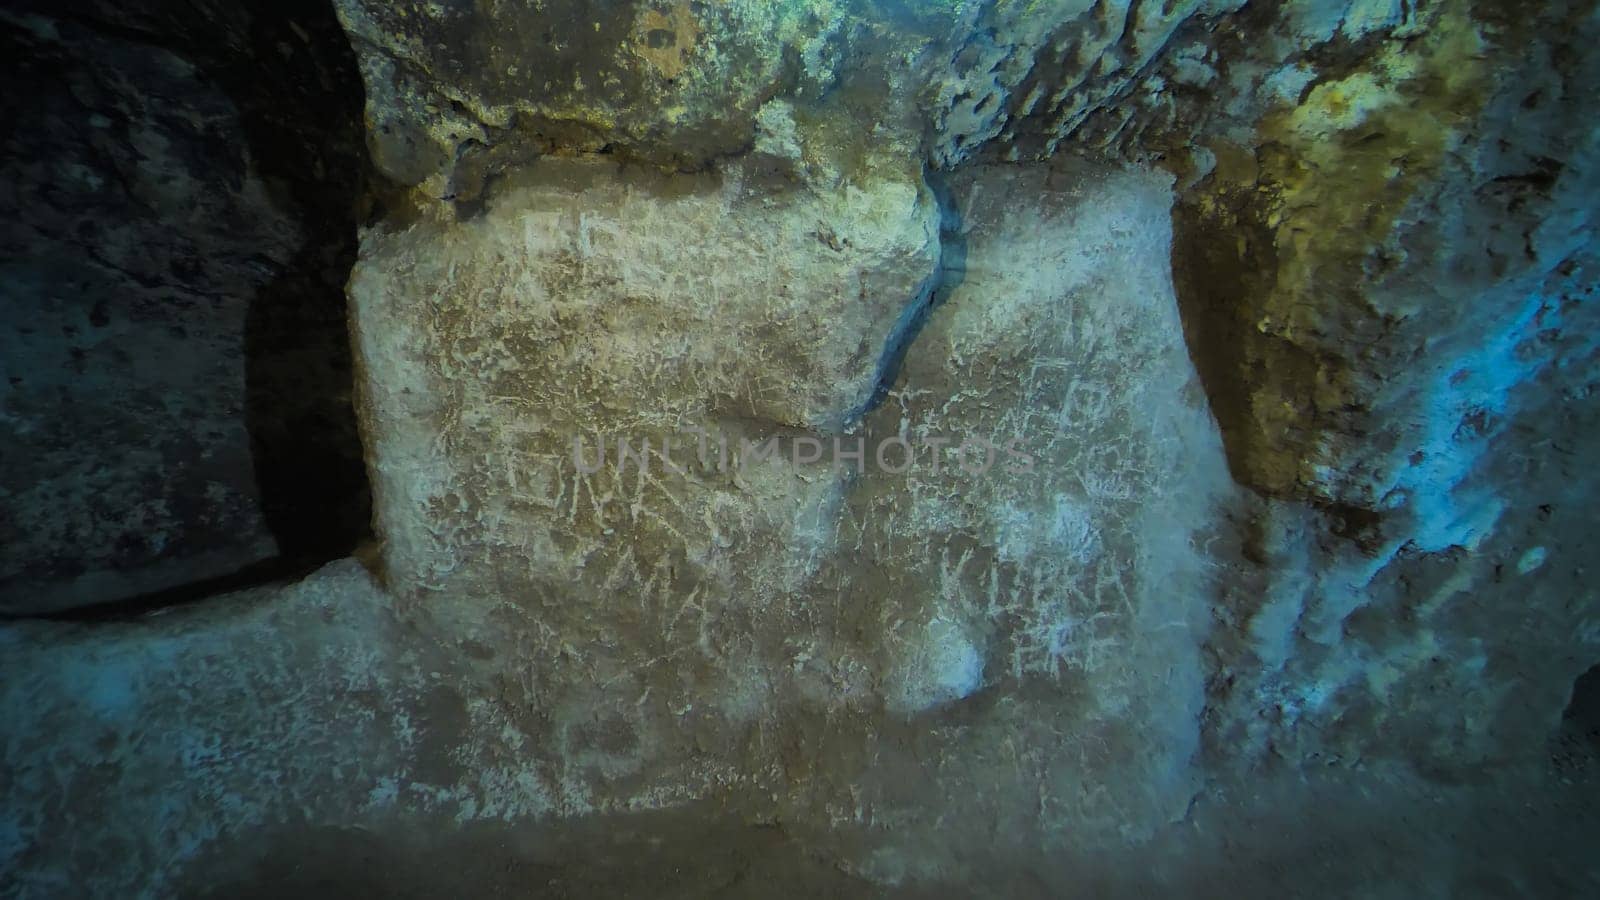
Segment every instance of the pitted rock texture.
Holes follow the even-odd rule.
[[[1535,656],[1562,629],[1588,620],[1574,588],[1562,546],[1531,557],[1514,534],[1461,581],[1457,559],[1416,560],[1406,574],[1424,590],[1381,597],[1333,658],[1277,638],[1272,611],[1243,621],[1260,597],[1232,566],[1223,510],[1252,502],[1232,494],[1218,436],[1187,358],[1168,271],[1143,262],[1168,247],[1170,190],[1164,176],[1066,163],[977,168],[942,183],[941,288],[890,395],[852,430],[784,432],[787,437],[904,437],[919,455],[909,469],[759,462],[722,480],[711,466],[643,481],[595,471],[578,507],[474,505],[577,468],[565,447],[535,441],[571,395],[556,390],[463,432],[416,411],[454,408],[524,364],[553,386],[588,376],[645,380],[662,403],[722,395],[707,369],[624,364],[596,351],[506,356],[506,345],[469,335],[522,335],[558,297],[535,290],[541,255],[528,253],[529,223],[615,184],[611,162],[574,163],[475,220],[368,238],[368,247],[401,254],[421,232],[458,256],[399,280],[366,271],[352,283],[363,326],[389,315],[391,345],[359,331],[375,391],[365,407],[392,429],[375,447],[391,480],[448,486],[475,439],[503,448],[499,466],[464,471],[497,491],[459,494],[454,505],[390,508],[386,536],[406,521],[431,533],[431,560],[455,559],[455,568],[402,568],[412,557],[387,548],[386,590],[353,560],[291,587],[261,590],[119,625],[16,624],[0,628],[0,708],[18,711],[4,737],[0,861],[19,895],[270,895],[287,891],[525,890],[530,882],[590,897],[626,890],[690,896],[770,878],[772,894],[1009,896],[1090,885],[1105,897],[1173,892],[1211,883],[1222,858],[1229,888],[1265,892],[1287,858],[1325,873],[1308,893],[1492,894],[1510,880],[1561,893],[1584,879],[1582,840],[1529,840],[1550,816],[1576,822],[1573,803],[1542,782],[1460,783],[1462,755],[1531,734],[1552,678],[1589,652]],[[930,437],[1021,437],[1032,468],[1004,452],[981,474],[982,448],[926,450]],[[1277,519],[1302,518],[1260,546],[1299,553],[1326,525],[1284,503]],[[673,191],[631,198],[637,236],[650,206],[724,199],[723,190]],[[1273,558],[1273,573],[1308,572],[1337,585],[1339,561]],[[713,513],[767,512],[740,528],[692,527],[696,499]],[[653,320],[654,348],[706,324],[681,312]],[[1457,782],[1419,783],[1402,766],[1432,752]],[[810,222],[822,199],[787,197],[764,215]],[[753,349],[719,359],[724,377],[760,377]],[[561,293],[573,314],[615,305],[613,293]],[[1534,489],[1574,476],[1571,465],[1513,473]],[[1517,632],[1506,633],[1503,593],[1531,595]],[[631,422],[635,408],[589,410],[586,429]],[[673,310],[674,287],[656,281],[633,302]],[[415,355],[417,337],[450,336],[456,355]],[[1293,823],[1315,816],[1329,845],[1302,846]],[[1394,825],[1422,817],[1466,823],[1445,833]],[[931,249],[913,241],[901,264],[925,274]],[[1279,763],[1228,774],[1255,747]],[[1268,600],[1291,609],[1309,595],[1272,586]],[[1449,710],[1469,713],[1461,729],[1435,729]],[[1570,524],[1582,505],[1549,512]],[[701,249],[676,231],[681,254]]]
[[[19,626],[5,633],[6,707],[46,697],[6,746],[6,760],[27,760],[44,736],[92,721],[113,748],[95,783],[121,797],[92,825],[44,802],[58,776],[32,768],[7,787],[9,853],[34,889],[75,868],[56,836],[78,826],[77,854],[117,854],[146,868],[109,867],[92,884],[112,892],[176,877],[223,836],[304,819],[332,828],[391,827],[394,821],[504,823],[706,805],[747,820],[843,829],[848,870],[875,883],[942,881],[986,864],[971,837],[1002,830],[1023,848],[1150,834],[1185,810],[1198,789],[1204,604],[1200,529],[1228,483],[1219,439],[1194,383],[1167,271],[1141,262],[1170,246],[1168,178],[1075,164],[979,167],[942,186],[945,228],[922,185],[890,184],[860,195],[765,194],[752,208],[739,183],[681,175],[624,191],[610,161],[558,162],[474,220],[372,235],[352,287],[384,549],[384,593],[351,561],[298,585],[114,627]],[[720,470],[682,437],[683,472],[577,468],[567,434],[668,437],[693,414],[734,438],[778,436],[778,456]],[[912,296],[940,259],[948,271],[894,393],[849,428],[836,416],[871,392],[880,346],[898,312],[863,301],[863,280]],[[732,311],[762,310],[761,328],[706,357],[672,355],[736,323]],[[804,462],[791,454],[804,438],[866,442],[868,458]],[[732,254],[738,265],[688,267],[676,282],[650,265],[654,246],[679,260]],[[93,740],[54,757],[61,773],[76,772],[101,745]],[[564,330],[562,324],[624,313],[638,326]],[[161,830],[135,829],[158,802],[168,811]],[[193,791],[160,798],[155,786],[182,777]],[[767,383],[771,357],[786,359],[788,382]],[[731,208],[746,227],[730,235],[716,225]],[[47,645],[73,663],[49,667],[36,657]],[[652,405],[604,402],[648,390]],[[160,766],[139,734],[160,735]],[[701,315],[685,301],[718,297]]]
[[[1585,47],[1597,25],[1586,3],[1550,4],[1531,17],[1506,16],[1497,4],[1457,0],[1426,4],[1354,1],[1250,8],[1231,2],[1149,4],[1084,2],[904,5],[857,2],[751,6],[645,5],[584,27],[578,4],[524,10],[411,12],[342,5],[363,57],[375,155],[391,174],[472,214],[497,175],[544,153],[615,152],[669,166],[698,167],[747,152],[806,183],[833,190],[856,175],[864,160],[906,158],[943,168],[983,156],[1042,159],[1063,148],[1159,165],[1179,177],[1179,279],[1197,356],[1225,432],[1235,475],[1252,489],[1383,518],[1377,543],[1445,549],[1474,528],[1470,502],[1448,496],[1479,458],[1474,442],[1503,417],[1504,389],[1523,375],[1483,376],[1489,360],[1541,330],[1525,302],[1589,239],[1590,137],[1570,127],[1596,105]],[[558,59],[596,71],[511,77],[519,46],[537,36]],[[1476,369],[1483,385],[1422,384],[1410,375],[1423,364],[1442,382]],[[431,47],[414,36],[441,27],[452,37]],[[698,123],[715,119],[717,141],[707,142]],[[385,158],[419,154],[425,162],[384,164]]]
[[[428,771],[430,755],[419,729],[438,734],[450,727],[449,704],[428,704],[429,675],[445,665],[402,631],[369,576],[353,561],[344,561],[288,590],[263,589],[145,620],[92,626],[28,622],[0,627],[0,702],[13,718],[0,742],[6,776],[0,783],[0,887],[10,896],[171,896],[171,877],[212,842],[243,829],[300,819],[360,825],[364,812],[392,803],[404,773]]]
[[[13,3],[0,16],[8,83],[0,184],[5,271],[0,288],[0,615],[54,613],[181,587],[284,556],[345,556],[367,527],[366,487],[350,403],[350,358],[341,289],[354,253],[357,196],[365,177],[353,60],[330,10],[315,5],[203,4],[186,12],[149,4],[74,3]]]
[[[876,388],[879,359],[903,307],[921,292],[938,267],[937,211],[932,194],[916,182],[883,180],[827,194],[777,193],[741,177],[631,175],[604,158],[544,161],[528,169],[529,188],[509,188],[484,217],[467,223],[419,223],[394,233],[370,232],[350,287],[362,372],[361,413],[371,449],[387,563],[405,592],[425,587],[458,566],[466,545],[526,547],[517,554],[576,566],[591,550],[558,535],[569,528],[591,542],[619,527],[663,522],[659,538],[683,545],[677,531],[693,521],[693,554],[715,559],[726,539],[759,526],[750,517],[786,516],[747,500],[721,509],[714,494],[679,490],[645,471],[637,483],[610,466],[593,478],[553,464],[573,458],[575,439],[587,442],[585,459],[605,451],[614,460],[619,439],[638,447],[692,426],[724,430],[734,445],[740,436],[829,431],[870,400]],[[766,485],[774,503],[796,485]]]
[[[1587,740],[1600,644],[1600,600],[1590,572],[1600,350],[1592,213],[1595,8],[1561,1],[1525,12],[1486,2],[943,2],[392,4],[337,0],[366,88],[367,140],[376,166],[399,184],[367,229],[347,287],[378,548],[302,583],[96,630],[40,622],[0,628],[0,700],[25,713],[4,744],[0,869],[39,896],[77,878],[115,895],[231,885],[242,873],[421,892],[441,833],[467,847],[454,886],[744,894],[761,871],[824,891],[942,896],[1282,894],[1428,896],[1584,895],[1600,880],[1586,845],[1600,765]],[[614,884],[552,859],[574,842],[596,858],[627,857]],[[369,879],[325,858],[377,848],[406,859]],[[706,884],[679,882],[686,858],[705,859]]]
[[[1451,495],[1514,413],[1511,390],[1554,361],[1549,337],[1561,329],[1563,283],[1593,235],[1594,135],[1569,125],[1590,115],[1598,103],[1593,55],[1580,52],[1600,31],[1588,4],[1551,4],[1525,20],[1501,21],[1493,5],[1455,2],[1413,10],[1391,31],[1362,33],[1363,56],[1353,58],[1342,33],[1320,46],[1327,64],[1310,55],[1271,74],[1258,92],[1290,79],[1297,91],[1261,106],[1249,137],[1218,135],[1212,171],[1191,192],[1181,214],[1179,272],[1195,335],[1241,481],[1267,493],[1362,510],[1388,520],[1370,540],[1437,551],[1466,542],[1483,525],[1471,499]]]
[[[1022,121],[1040,122],[1050,135],[1036,151],[1046,156],[1097,110],[1116,105],[1184,27],[1200,28],[1241,5],[1237,0],[1189,0],[1164,4],[1078,0],[908,3],[897,0],[811,0],[801,3],[626,2],[601,8],[574,0],[527,5],[396,4],[340,0],[337,5],[362,61],[374,159],[387,174],[433,198],[477,201],[489,177],[546,153],[615,152],[671,168],[698,169],[746,152],[758,144],[775,104],[827,147],[807,161],[813,166],[850,168],[853,158],[889,146],[903,160],[955,164],[999,138],[1012,142]]]
[[[1497,4],[939,4],[914,11],[853,5],[835,55],[813,55],[813,32],[763,31],[796,42],[810,76],[824,71],[826,91],[761,70],[761,103],[719,100],[735,133],[754,132],[745,153],[686,141],[663,154],[636,122],[696,106],[638,102],[656,96],[625,78],[589,95],[632,112],[613,121],[535,85],[521,95],[525,107],[584,122],[583,139],[568,139],[541,125],[448,150],[407,179],[425,225],[369,235],[362,273],[353,283],[366,358],[381,365],[365,420],[393,500],[379,503],[394,584],[423,601],[456,580],[545,605],[553,633],[589,636],[618,674],[657,658],[628,629],[680,640],[681,614],[658,621],[649,602],[623,627],[608,615],[551,599],[644,592],[663,608],[717,623],[717,602],[738,614],[693,634],[697,652],[762,624],[744,605],[769,593],[814,591],[818,578],[866,585],[899,610],[823,666],[835,696],[880,703],[890,715],[939,708],[978,692],[1009,661],[1013,678],[1027,679],[1060,662],[1052,649],[1098,646],[1137,657],[1129,632],[1147,609],[1131,599],[1116,616],[1098,604],[1139,596],[1146,570],[1172,564],[1172,586],[1210,600],[1193,676],[1203,683],[1203,753],[1216,766],[1376,759],[1476,772],[1482,766],[1540,757],[1574,679],[1593,659],[1593,596],[1571,558],[1549,569],[1553,542],[1540,529],[1581,515],[1581,504],[1530,503],[1558,469],[1533,462],[1546,447],[1588,445],[1590,424],[1566,409],[1593,391],[1595,351],[1588,190],[1592,135],[1568,125],[1594,102],[1582,52],[1596,14],[1582,3],[1509,18]],[[887,337],[844,316],[828,335],[834,346],[883,348],[876,407],[859,421],[797,412],[822,346],[777,331],[716,374],[629,362],[618,380],[602,354],[541,354],[538,366],[568,361],[551,385],[604,383],[608,393],[638,399],[575,416],[549,389],[521,412],[486,414],[458,430],[392,444],[398,421],[432,421],[491,393],[500,355],[457,364],[451,315],[408,331],[402,348],[374,346],[393,323],[419,314],[407,265],[473,228],[509,231],[504,216],[539,181],[538,155],[622,156],[759,186],[779,209],[794,199],[921,182],[938,202],[938,258],[932,289],[910,300]],[[1206,453],[1163,457],[1184,429],[1153,429],[1129,445],[1145,395],[1095,368],[1158,372],[1125,328],[1098,358],[1097,331],[1076,335],[1083,354],[1050,356],[1050,343],[1008,345],[996,335],[1053,327],[1070,309],[1021,312],[1001,295],[960,309],[948,305],[993,263],[964,258],[977,245],[999,254],[951,193],[977,159],[1061,159],[1066,151],[1164,169],[1175,178],[1177,251],[1151,250],[1148,259],[1172,268],[1198,386],[1182,371],[1160,381],[1220,421],[1228,469],[1242,491],[1209,469]],[[548,467],[566,454],[546,422],[675,427],[686,409],[740,439],[833,440],[901,434],[885,417],[898,410],[907,429],[1039,424],[1025,395],[967,405],[962,365],[987,365],[1048,393],[1075,392],[1060,426],[1076,436],[1112,431],[1027,481],[1041,493],[1028,499],[983,487],[740,474],[721,494],[639,476],[493,474],[519,442]],[[1008,553],[1081,560],[1085,571],[1035,573],[1052,587],[983,624],[932,597],[900,543],[960,537],[937,596],[976,572],[1000,572]],[[365,24],[369,117],[397,115],[387,91],[449,96],[451,80],[436,67],[385,80],[375,68],[394,56]],[[732,58],[729,48],[754,46],[729,5],[714,14],[689,6],[700,31],[685,73]],[[1135,497],[1193,496],[1183,514],[1151,517],[1201,530],[1198,569],[1187,568],[1191,545],[1135,526],[1147,514],[1137,503],[1097,520],[1139,482]],[[727,379],[765,384],[741,367],[773,356],[771,339],[803,346],[795,383],[749,393],[724,417]],[[503,498],[526,483],[569,523],[522,526]],[[579,342],[612,353],[639,325],[612,302],[601,332]],[[1008,234],[1046,272],[1059,258],[1051,235]],[[1085,595],[1058,586],[1094,570],[1093,553],[1113,546],[1104,581]],[[1463,595],[1541,598],[1529,608],[1455,603]],[[516,259],[489,267],[488,291],[504,292],[515,281]],[[875,562],[835,569],[830,547],[853,546]],[[857,236],[830,223],[816,235],[850,254]],[[625,33],[610,39],[624,67],[643,65]],[[769,689],[759,662],[726,683]],[[591,556],[587,540],[623,537],[626,550]],[[721,600],[695,578],[726,565]],[[674,361],[669,330],[643,354]],[[1177,602],[1166,625],[1193,628],[1190,607]],[[466,172],[475,192],[466,205],[451,186]],[[944,332],[941,316],[966,316],[965,331]],[[916,377],[947,384],[925,400]],[[461,99],[468,119],[497,120]],[[842,509],[854,532],[827,524]]]
[[[770,794],[785,817],[837,817],[847,800],[911,834],[927,822],[912,785],[925,784],[973,820],[1052,833],[1070,826],[1145,831],[1188,803],[1204,693],[1196,629],[1205,623],[1198,531],[1229,478],[1186,353],[1168,272],[1140,261],[1168,253],[1170,190],[1161,176],[1077,166],[978,168],[950,182],[941,235],[931,189],[896,182],[833,194],[764,191],[754,201],[741,179],[682,176],[621,184],[610,161],[544,162],[527,171],[533,188],[505,191],[478,219],[369,234],[352,289],[387,586],[412,604],[464,619],[487,646],[508,626],[518,634],[520,702],[548,710],[571,801],[614,810],[691,788],[705,769]],[[883,298],[915,299],[938,259],[948,269],[894,391],[859,423],[840,418],[870,392],[880,349],[899,311]],[[1048,731],[1071,736],[1019,768],[984,776],[1006,735],[1031,746]],[[502,611],[481,623],[457,606],[460,596],[494,597]],[[964,800],[956,784],[978,776],[988,786]],[[947,760],[948,779],[913,758]],[[618,456],[649,442],[648,459]]]
[[[1198,794],[1183,821],[1160,827],[1148,842],[1074,832],[1048,851],[957,815],[930,819],[936,839],[908,849],[882,846],[902,822],[877,817],[880,807],[841,806],[828,827],[752,811],[728,782],[716,783],[724,798],[658,808],[654,802],[611,815],[564,815],[547,804],[558,795],[556,761],[532,752],[506,720],[536,732],[543,717],[516,692],[516,666],[445,619],[401,615],[357,562],[346,560],[293,585],[222,597],[137,622],[84,625],[40,622],[0,624],[0,697],[9,719],[0,737],[0,890],[17,897],[202,897],[519,895],[534,891],[581,897],[647,896],[894,897],[1010,897],[1087,890],[1104,897],[1274,895],[1286,866],[1315,873],[1305,896],[1576,896],[1597,876],[1587,834],[1580,829],[1550,831],[1549,822],[1582,822],[1597,793],[1593,752],[1570,757],[1566,787],[1502,776],[1502,785],[1420,782],[1378,765],[1363,773],[1325,767],[1212,784]],[[1018,733],[993,748],[978,783],[1034,767],[1050,743],[1022,744]],[[486,765],[467,750],[488,735],[508,742],[500,765]],[[1034,809],[1011,798],[990,798],[1016,820]],[[926,805],[928,785],[905,783],[902,798]],[[472,596],[458,598],[468,617],[491,618]],[[1306,818],[1319,822],[1313,841],[1302,834]]]

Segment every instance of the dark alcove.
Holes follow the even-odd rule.
[[[373,179],[363,143],[362,88],[354,57],[329,3],[310,0],[215,0],[107,2],[28,2],[0,9],[0,63],[7,88],[0,100],[8,127],[0,150],[0,439],[0,616],[125,614],[304,571],[351,552],[368,532],[371,505],[351,401],[352,368],[343,292]]]

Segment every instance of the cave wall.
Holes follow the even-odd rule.
[[[239,570],[307,556],[324,560],[348,553],[366,527],[366,487],[350,406],[350,359],[341,292],[353,255],[358,206],[368,187],[353,59],[330,12],[317,4],[71,4],[10,4],[2,16],[9,127],[3,155],[5,293],[0,364],[5,370],[0,499],[0,612],[12,615],[55,612],[149,595],[166,598],[222,586]]]
[[[96,630],[48,622],[0,628],[0,708],[26,711],[0,748],[11,771],[0,853],[34,890],[85,876],[82,859],[141,860],[96,871],[101,891],[192,885],[234,858],[306,858],[321,835],[507,835],[526,825],[680,831],[683,817],[782,835],[869,894],[907,886],[979,885],[1000,896],[1099,886],[1038,861],[1132,852],[1113,888],[1173,863],[1144,848],[1204,847],[1178,884],[1230,884],[1242,850],[1198,836],[1209,807],[1226,830],[1249,802],[1273,808],[1290,848],[1261,864],[1278,873],[1315,862],[1341,875],[1301,885],[1307,895],[1342,896],[1391,881],[1440,896],[1505,894],[1505,884],[1554,885],[1517,839],[1456,844],[1456,830],[1374,827],[1450,816],[1439,797],[1466,786],[1514,794],[1494,814],[1531,828],[1573,780],[1548,766],[1576,680],[1600,658],[1600,623],[1591,575],[1598,364],[1591,184],[1594,6],[1555,2],[1523,15],[1491,2],[759,2],[412,6],[337,0],[365,91],[365,146],[384,179],[347,282],[355,389],[378,547],[305,580]],[[1330,794],[1397,797],[1321,833]],[[1427,866],[1412,867],[1409,831],[1434,835]],[[118,799],[92,808],[76,798],[105,789]]]
[[[1167,273],[1140,260],[1168,252],[1170,195],[1164,177],[1089,167],[977,168],[946,185],[953,232],[941,237],[933,192],[899,181],[849,188],[840,196],[689,176],[646,182],[601,161],[544,161],[527,170],[533,188],[506,192],[471,222],[370,235],[350,288],[364,378],[362,420],[372,445],[386,585],[401,598],[461,622],[475,643],[527,662],[520,691],[567,741],[548,750],[566,771],[559,788],[600,809],[637,802],[708,764],[736,773],[786,772],[774,789],[803,807],[837,803],[872,783],[846,737],[791,759],[749,745],[804,737],[817,719],[870,745],[887,718],[929,726],[942,711],[974,701],[962,734],[937,732],[919,752],[948,760],[952,783],[984,767],[991,735],[1046,725],[1080,735],[993,793],[1010,797],[1047,778],[1065,810],[1142,823],[1183,802],[1186,765],[1197,744],[1202,681],[1195,641],[1204,586],[1190,544],[1227,479],[1216,434],[1199,401]],[[859,416],[900,303],[915,303],[939,258],[947,274],[958,241],[962,270],[946,277],[889,397]],[[602,726],[617,750],[583,751],[578,735]],[[1082,781],[1131,786],[1122,802],[1096,795]],[[619,457],[647,444],[644,461]]]
[[[339,5],[363,61],[375,160],[410,190],[413,211],[367,232],[352,292],[371,465],[384,481],[377,514],[391,589],[418,602],[460,577],[511,603],[551,606],[553,634],[567,634],[560,594],[541,579],[581,560],[581,597],[701,599],[702,569],[734,528],[660,483],[614,484],[544,474],[572,437],[692,426],[741,438],[793,433],[826,441],[882,427],[861,406],[867,361],[878,358],[880,388],[918,392],[902,363],[928,360],[926,338],[896,329],[939,305],[974,235],[944,185],[968,167],[1082,158],[1170,175],[1174,245],[1149,257],[1173,271],[1187,345],[1237,487],[1187,538],[1208,547],[1215,580],[1192,589],[1211,596],[1207,719],[1225,755],[1251,759],[1306,742],[1300,754],[1404,759],[1452,770],[1537,753],[1519,734],[1557,724],[1566,690],[1595,649],[1580,558],[1528,535],[1586,515],[1584,504],[1530,494],[1536,477],[1554,477],[1560,447],[1588,440],[1580,401],[1595,383],[1590,132],[1570,126],[1597,103],[1584,46],[1598,22],[1589,4],[1553,4],[1526,18],[1463,0],[1420,5],[1360,2],[1243,9],[1240,4],[983,4],[910,8],[876,3],[622,7],[591,35],[575,6],[434,12],[404,22],[353,0]],[[848,267],[907,222],[938,218],[933,284],[905,291],[928,267],[912,255],[895,289],[875,262],[858,297],[832,288],[824,244]],[[794,486],[745,486],[724,504],[742,528],[793,502],[802,511],[822,502],[808,479]],[[812,520],[783,516],[768,563],[848,521],[854,481]],[[560,65],[531,82],[503,63],[534,38],[592,68],[560,79]],[[555,157],[583,158],[585,173],[620,165],[629,189],[590,194]],[[1107,398],[1086,387],[1060,426],[1088,433]],[[1014,526],[1049,554],[1050,511],[1022,509]],[[760,256],[723,237],[705,252],[694,236],[724,227],[779,251]],[[988,360],[1020,377],[1046,364],[1037,350]],[[595,514],[601,531],[581,538],[544,519]],[[702,145],[699,123],[714,118],[740,146]],[[980,560],[1000,555],[995,532],[969,523]],[[488,258],[463,251],[494,227],[506,232]],[[903,214],[881,208],[886,190],[922,198]],[[1049,232],[1016,239],[1051,264]],[[1033,194],[1001,182],[1006,201],[1029,210]],[[1475,696],[1474,715],[1429,696]],[[772,235],[771,215],[797,216],[803,223]],[[814,589],[790,578],[783,590],[812,603]],[[1099,475],[1116,482],[1117,456],[1107,448]],[[663,546],[686,557],[652,574]],[[1416,722],[1415,730],[1382,727],[1395,714]],[[482,574],[529,566],[533,579]],[[684,130],[665,150],[666,116]],[[633,497],[621,522],[605,506]],[[418,46],[419,28],[450,38]],[[420,425],[433,443],[397,436]],[[1145,366],[1130,347],[1121,369]]]

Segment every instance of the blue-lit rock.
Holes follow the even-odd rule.
[[[568,892],[580,895],[1372,896],[1585,896],[1600,877],[1592,858],[1600,623],[1592,568],[1599,368],[1593,239],[1597,13],[1585,3],[1226,2],[752,3],[386,4],[338,0],[364,76],[373,161],[396,182],[365,230],[348,291],[377,546],[304,580],[115,624],[24,623],[1,628],[0,866],[25,894],[163,895],[259,883],[283,892]]]

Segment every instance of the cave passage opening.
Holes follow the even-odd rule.
[[[370,534],[370,493],[352,399],[354,377],[344,289],[378,181],[366,152],[361,74],[332,5],[321,0],[139,0],[118,4],[81,0],[22,0],[0,12],[0,66],[10,87],[0,106],[15,127],[0,143],[0,245],[0,600],[0,618],[122,617],[298,575],[353,552]]]

